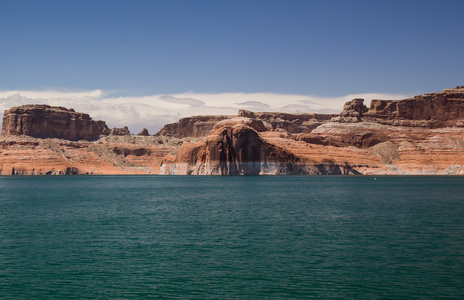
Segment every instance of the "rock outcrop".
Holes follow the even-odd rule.
[[[342,127],[336,126],[330,126],[330,123],[319,127],[310,133],[308,134],[300,134],[295,138],[310,144],[339,147],[344,147],[353,146],[359,148],[369,148],[374,146],[377,144],[388,141],[389,137],[385,133],[385,129],[379,126],[364,126],[360,125],[355,127],[343,126]]]
[[[269,123],[267,123],[260,119],[245,117],[235,117],[237,118],[226,119],[216,123],[213,129],[219,129],[222,127],[229,127],[240,124],[245,125],[254,129],[254,130],[258,132],[262,132],[272,130],[272,128]]]
[[[149,133],[147,129],[145,128],[143,128],[141,132],[137,134],[140,136],[149,136]]]
[[[127,126],[122,127],[124,128],[113,128],[109,131],[109,135],[122,136],[126,135],[130,135],[130,132]]]
[[[367,107],[364,104],[364,99],[357,98],[345,103],[343,109],[343,110],[340,115],[340,116],[332,118],[331,120],[332,122],[349,123],[353,123],[362,121],[363,114],[368,111]]]
[[[22,136],[9,136],[0,138],[0,175],[62,175],[93,174],[97,175],[108,174],[158,174],[159,166],[163,158],[177,149],[177,143],[165,143],[159,138],[150,136],[146,137],[140,136],[114,136],[104,137],[96,141],[73,141],[61,139],[45,139]]]
[[[181,118],[178,122],[170,124],[166,124],[160,131],[155,134],[155,136],[164,136],[178,138],[195,137],[193,138],[203,137],[207,136],[211,130],[212,130],[216,123],[225,119],[231,118],[234,116],[218,116],[210,115],[212,116],[205,115],[207,116],[194,116],[185,118]]]
[[[93,121],[88,114],[76,112],[72,109],[45,105],[25,105],[16,107],[6,110],[4,114],[1,136],[14,136],[23,135],[40,138],[57,138],[69,140],[95,140],[99,138],[102,131],[106,126],[104,121]]]
[[[160,167],[160,174],[167,175],[289,175],[336,175],[361,174],[356,169],[356,165],[352,166],[347,162],[336,162],[325,157],[317,160],[305,158],[301,159],[298,146],[306,150],[307,143],[294,141],[291,137],[277,131],[269,131],[259,132],[247,124],[248,120],[257,120],[238,116],[238,118],[226,120],[219,122],[207,138],[194,144],[184,143],[179,149],[176,156],[170,155],[164,158]],[[278,133],[279,137],[275,137],[272,133]],[[285,141],[279,144],[276,140]]]
[[[252,118],[261,120],[266,123],[270,125],[270,130],[280,131],[284,131],[292,134],[295,133],[308,133],[319,126],[330,121],[333,118],[338,116],[334,114],[299,113],[295,114],[285,113],[259,112],[252,112],[245,110],[239,110],[239,116],[244,117]]]
[[[444,127],[464,127],[464,92],[457,92],[450,88],[447,92],[424,94],[413,98],[401,100],[372,100],[370,108],[364,115],[364,120],[377,123],[398,126],[437,128]]]
[[[253,112],[246,110],[240,110],[238,116],[263,123],[267,130],[285,131],[291,133],[308,133],[319,126],[328,122],[338,115],[332,114],[324,114],[306,113],[298,114],[280,113],[258,112]],[[165,125],[159,132],[154,135],[159,136],[163,136],[179,138],[193,137],[195,138],[202,137],[206,137],[218,122],[225,120],[236,118],[236,116],[193,116],[195,117],[182,118],[176,123]]]
[[[345,170],[352,174],[377,175],[439,175],[443,174],[452,175],[464,175],[464,128],[441,128],[433,129],[418,127],[408,127],[384,125],[362,122],[356,123],[327,123],[314,130],[311,134],[316,134],[321,140],[330,142],[323,143],[308,141],[301,138],[293,139],[284,135],[278,136],[272,132],[265,132],[260,135],[264,140],[277,146],[293,152],[300,160],[300,165],[305,164],[308,168],[311,164],[316,166],[323,165],[327,171],[331,164],[335,171],[338,167],[345,174]],[[367,138],[366,142],[360,138],[368,136],[370,131],[373,137],[378,136],[373,141]],[[352,141],[350,136],[354,136]]]
[[[299,159],[290,152],[263,141],[254,129],[238,121],[235,125],[229,123],[218,128],[204,140],[194,144],[184,143],[180,148],[176,157],[167,157],[162,163],[160,169],[160,174],[192,175],[249,175],[278,174],[302,174],[298,166]]]

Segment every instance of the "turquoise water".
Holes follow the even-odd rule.
[[[5,299],[295,299],[315,298],[364,299],[416,299],[448,297],[452,299],[464,298],[464,177],[376,177],[269,177],[69,176],[64,177],[0,177],[0,298]]]

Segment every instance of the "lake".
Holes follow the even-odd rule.
[[[266,176],[200,177],[190,176],[87,176],[7,177],[0,177],[0,298],[5,299],[279,299],[371,299],[464,298],[464,177]]]

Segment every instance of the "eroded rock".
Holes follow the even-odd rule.
[[[416,96],[413,98],[401,100],[372,100],[370,108],[364,115],[365,120],[378,123],[396,126],[423,127],[431,128],[450,127],[458,127],[462,126],[464,117],[464,93],[459,89],[446,89],[440,93],[433,93]]]
[[[160,131],[155,134],[155,136],[163,136],[179,138],[192,137],[196,138],[201,137],[206,137],[213,128],[216,123],[225,119],[232,118],[233,116],[207,116],[196,116],[184,118],[179,119],[179,121],[175,123],[170,124],[166,124]]]
[[[104,121],[93,121],[88,114],[75,112],[74,109],[69,109],[62,107],[43,105],[25,105],[16,107],[5,111],[4,115],[1,136],[14,136],[23,135],[40,138],[57,138],[71,140],[95,140],[99,138],[102,131],[106,126]]]
[[[116,127],[110,130],[110,135],[121,136],[130,135],[130,132],[127,126],[122,127],[124,128],[116,128]]]
[[[149,136],[149,133],[147,129],[145,128],[143,128],[141,132],[137,134],[140,136]]]
[[[277,174],[300,174],[298,163],[299,159],[290,152],[267,143],[261,139],[257,131],[246,125],[240,123],[233,126],[224,126],[218,129],[204,140],[194,144],[184,143],[180,148],[175,158],[171,157],[167,157],[162,163],[160,169],[160,174],[195,175],[242,175]]]

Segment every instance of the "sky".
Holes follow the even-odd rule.
[[[105,120],[110,127],[128,126],[135,133],[145,127],[152,133],[182,117],[204,114],[237,114],[238,110],[335,113],[341,111],[344,102],[357,97],[365,98],[368,105],[370,99],[400,99],[464,84],[464,23],[462,16],[464,1],[390,0],[349,1],[325,0],[249,0],[245,1],[199,0],[126,0],[73,1],[69,0],[0,0],[0,111],[27,103],[40,103],[70,107],[89,114],[95,119]]]

